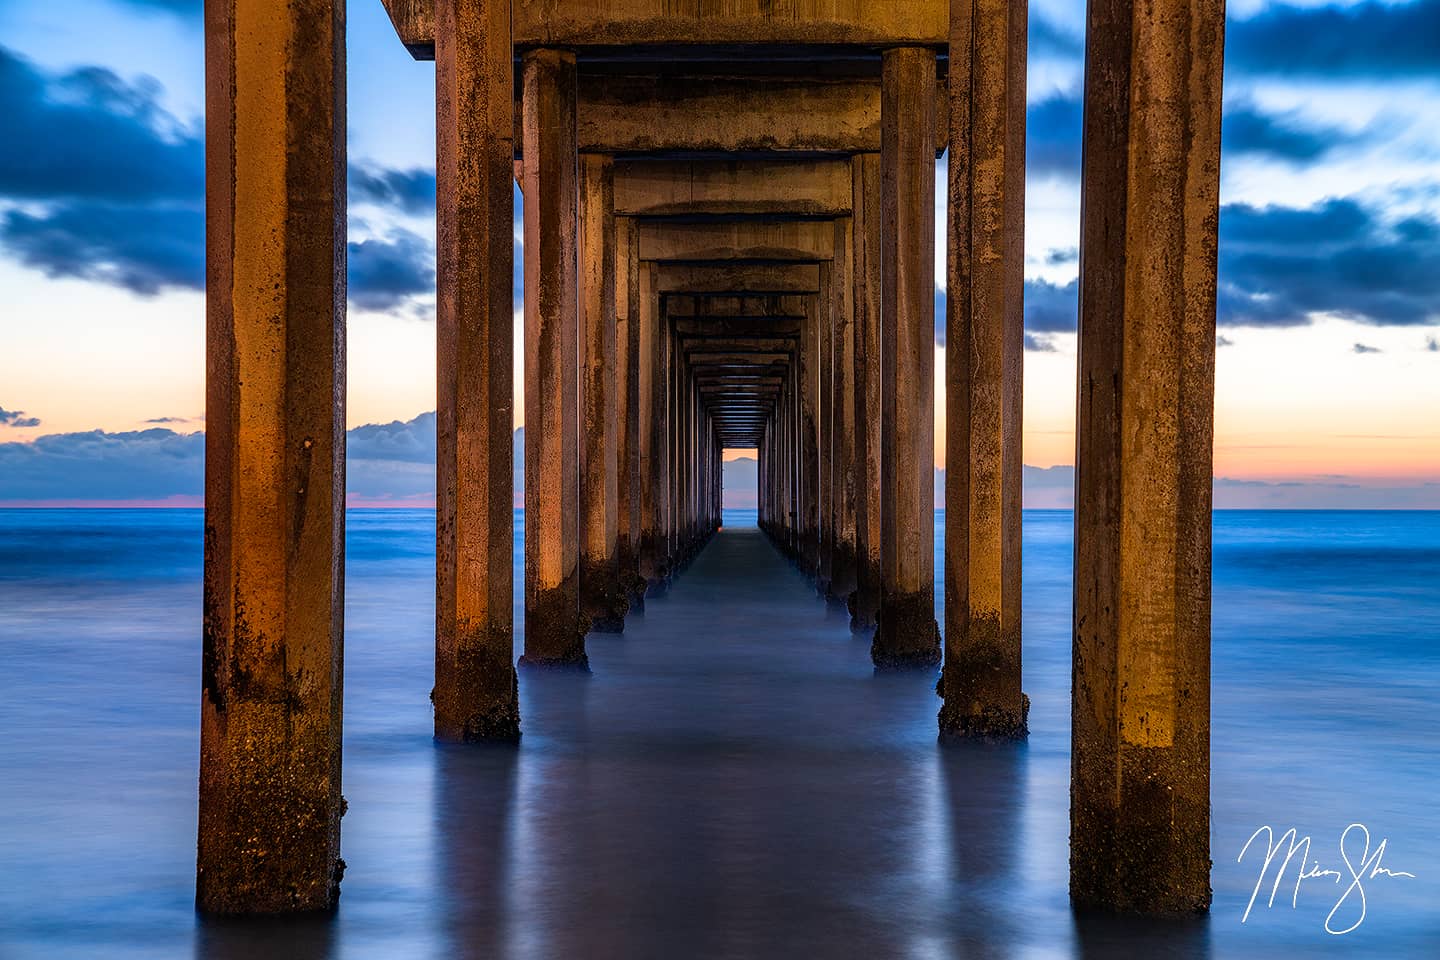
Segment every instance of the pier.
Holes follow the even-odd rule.
[[[728,539],[716,554],[725,449],[757,451],[760,531],[839,607],[836,632],[869,634],[874,675],[940,668],[938,736],[1002,741],[1026,736],[1020,597],[1026,6],[1001,0],[384,0],[400,41],[418,59],[435,59],[437,156],[437,475],[434,736],[443,742],[517,741],[523,724],[512,652],[513,183],[524,192],[524,671],[590,671],[587,642],[614,631],[691,563],[774,561],[764,543]],[[233,0],[207,7],[207,409],[204,658],[197,904],[208,913],[273,913],[333,909],[341,883],[346,207],[344,4],[337,0]],[[1209,906],[1209,653],[1210,515],[1223,3],[1197,0],[1148,7],[1129,0],[1091,0],[1086,65],[1081,249],[1070,891],[1075,904],[1149,913],[1201,912]],[[932,503],[936,322],[944,323],[947,439],[945,503]],[[947,156],[945,317],[935,317],[936,169]],[[943,638],[935,614],[934,507],[945,507]]]

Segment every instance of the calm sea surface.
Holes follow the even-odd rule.
[[[800,957],[1440,957],[1440,513],[1226,512],[1215,515],[1212,783],[1215,906],[1207,919],[1149,925],[1073,915],[1067,901],[1071,514],[1028,510],[1025,516],[1025,687],[1033,702],[1029,743],[1011,746],[937,745],[933,676],[873,676],[865,640],[753,531],[754,512],[727,514],[727,527],[672,587],[616,636],[591,636],[592,676],[521,673],[524,740],[518,748],[441,748],[432,743],[433,512],[351,510],[348,520],[343,854],[349,865],[335,917],[267,924],[203,923],[192,912],[200,665],[201,512],[180,510],[0,510],[0,958],[18,957]],[[1294,866],[1268,910],[1269,884],[1241,924],[1261,866],[1255,850],[1237,864],[1245,840],[1265,824],[1313,836],[1311,858],[1345,877],[1305,880],[1293,908]],[[1350,880],[1339,837],[1349,823],[1365,823],[1387,869],[1416,875],[1365,880],[1363,924],[1339,937],[1323,927]],[[1362,899],[1353,891],[1330,921],[1336,930],[1355,923]],[[1346,849],[1359,871],[1364,839],[1352,830]]]

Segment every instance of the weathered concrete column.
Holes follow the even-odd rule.
[[[1075,903],[1149,912],[1201,912],[1210,906],[1209,773],[1211,496],[1219,153],[1224,10],[1221,0],[1195,0],[1155,7],[1119,0],[1091,0],[1087,39],[1078,382],[1070,892]]]
[[[881,272],[880,241],[880,157],[876,152],[857,155],[852,160],[852,185],[854,200],[854,246],[855,403],[856,525],[856,591],[850,607],[852,630],[862,631],[875,628],[879,607],[881,575],[881,417],[875,414],[881,410],[882,350],[880,315]]]
[[[798,451],[801,463],[799,473],[800,486],[797,496],[797,531],[801,537],[800,566],[808,575],[816,576],[819,570],[820,527],[819,522],[820,496],[820,436],[818,403],[819,399],[821,327],[824,313],[820,303],[828,290],[826,271],[821,265],[821,294],[806,298],[806,316],[800,342],[797,384],[799,391],[799,429]]]
[[[576,66],[573,52],[539,48],[523,55],[525,326],[526,340],[525,363],[525,649],[521,664],[587,666],[584,638],[588,625],[580,610],[578,564],[579,513],[578,414],[578,294],[577,249],[578,208],[576,130]]]
[[[617,561],[620,583],[632,609],[643,603],[644,581],[639,574],[640,519],[639,378],[639,267],[634,240],[634,222],[631,217],[616,218],[617,364],[616,368],[618,441],[617,446]]]
[[[817,390],[816,405],[818,438],[817,447],[818,458],[816,587],[822,595],[829,596],[835,535],[834,473],[835,469],[834,390],[835,289],[840,280],[833,261],[820,264],[822,292],[817,303],[818,331],[816,346]]]
[[[945,658],[939,724],[941,733],[998,738],[1025,737],[1029,699],[1021,691],[1021,536],[1024,207],[1027,6],[1025,0],[953,0],[949,52],[949,175],[946,386]]]
[[[884,343],[882,392],[882,585],[878,627],[872,645],[872,660],[880,668],[934,665],[940,661],[939,632],[933,611],[934,587],[933,433],[935,104],[935,52],[918,48],[895,48],[883,53],[881,184],[882,339]]]
[[[581,395],[582,415],[580,427],[581,513],[580,576],[581,608],[595,631],[622,632],[628,604],[620,579],[617,551],[618,521],[618,435],[617,394],[619,390],[615,281],[615,220],[613,210],[614,165],[609,155],[587,154],[580,157],[580,267],[583,277],[581,356]]]
[[[495,0],[447,0],[436,5],[437,147],[437,492],[435,737],[444,740],[513,740],[519,737],[519,704],[513,656],[512,613],[513,462],[512,443],[513,92],[509,5]]]
[[[346,162],[344,6],[330,0],[285,3],[243,0],[206,9],[207,203],[207,408],[201,737],[196,901],[200,911],[228,914],[299,912],[335,908],[344,864],[340,859],[345,445]]]
[[[833,454],[832,505],[834,510],[831,573],[827,594],[833,599],[847,604],[856,587],[856,444],[855,367],[853,311],[853,218],[842,217],[835,220],[836,254],[832,284],[832,432]]]
[[[643,265],[639,273],[640,289],[636,306],[639,311],[638,388],[640,459],[643,473],[640,486],[641,536],[638,570],[651,589],[662,585],[665,575],[662,545],[664,470],[663,448],[664,444],[664,355],[660,324],[660,296],[656,288],[653,265]]]

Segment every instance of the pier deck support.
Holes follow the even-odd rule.
[[[436,0],[437,139],[437,587],[434,713],[435,738],[450,741],[513,740],[519,737],[519,710],[512,635],[513,456],[512,429],[513,91],[508,4],[500,0]]]
[[[581,396],[582,410],[580,446],[581,504],[580,582],[582,611],[590,619],[592,630],[622,632],[628,601],[621,585],[617,548],[618,526],[618,396],[623,390],[617,362],[617,343],[615,247],[615,218],[613,212],[614,164],[609,155],[585,154],[580,159],[580,265],[584,275],[581,332]]]
[[[244,1],[206,6],[207,128],[207,409],[202,700],[196,900],[199,910],[223,915],[331,910],[339,897],[344,535],[346,221],[345,54],[344,5],[332,0]]]
[[[880,162],[878,152],[854,156],[852,164],[854,207],[854,287],[855,413],[854,458],[856,469],[856,590],[850,608],[852,630],[863,631],[875,628],[878,614],[881,577],[881,418],[875,414],[881,410],[881,341],[880,316],[881,288],[879,168]]]
[[[933,91],[937,59],[934,50],[909,47],[888,49],[883,53],[881,181],[882,227],[881,247],[883,371],[882,386],[882,587],[877,629],[872,644],[872,658],[877,668],[926,667],[940,662],[940,637],[934,614],[933,560],[933,445],[935,104]]]
[[[832,504],[834,512],[830,579],[827,587],[828,597],[841,603],[848,603],[856,587],[856,486],[858,470],[855,460],[855,437],[856,427],[854,342],[853,217],[836,218],[835,257],[832,276],[833,308],[832,331]]]
[[[578,403],[578,282],[577,261],[578,197],[575,130],[576,64],[574,52],[542,48],[527,52],[523,58],[524,218],[525,296],[525,649],[521,665],[588,666],[583,640],[589,626],[580,611],[578,563],[579,518]]]
[[[1126,0],[1091,0],[1086,65],[1077,434],[1070,892],[1075,904],[1157,913],[1204,911],[1211,901],[1209,840],[1210,540],[1219,152],[1224,9],[1221,0],[1193,0],[1152,7]]]
[[[639,551],[641,539],[640,485],[642,481],[639,441],[639,264],[635,249],[633,217],[616,217],[615,224],[616,291],[617,297],[617,359],[615,383],[617,388],[617,562],[619,581],[628,602],[628,610],[642,607],[645,582],[639,571]]]
[[[1021,387],[1023,356],[1024,150],[1027,9],[1025,0],[954,0],[949,63],[949,190],[946,381],[945,653],[939,726],[943,734],[1009,739],[1026,736],[1028,701],[1021,689]]]

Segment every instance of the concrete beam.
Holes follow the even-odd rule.
[[[758,295],[814,294],[819,292],[819,272],[816,264],[764,264],[693,262],[689,263],[664,263],[656,265],[656,292],[662,294],[686,294],[707,295],[711,294]]]
[[[213,4],[206,15],[206,405],[203,638],[196,906],[208,914],[262,914],[333,910],[344,866],[340,858],[344,566],[346,110],[344,3],[314,0],[303,4]]]
[[[852,205],[849,160],[773,157],[734,159],[685,159],[625,158],[616,162],[616,213],[641,216],[686,215],[733,215],[830,217],[849,213]]]
[[[1090,6],[1086,61],[1080,297],[1075,544],[1070,891],[1076,905],[1163,914],[1203,912],[1210,906],[1210,673],[1212,448],[1214,413],[1216,271],[1224,6],[1221,0],[1190,0],[1158,7],[1123,0],[1095,0]]]
[[[576,142],[581,151],[620,154],[762,153],[849,154],[880,149],[880,86],[878,78],[819,80],[807,77],[625,76],[603,74],[580,77]],[[933,94],[938,109],[945,100],[945,82],[936,80]]]
[[[834,235],[829,221],[786,221],[752,220],[684,223],[644,220],[638,226],[639,258],[644,261],[708,261],[741,260],[818,262],[834,257]]]
[[[860,46],[875,49],[900,45],[944,46],[948,21],[948,0],[792,0],[782,5],[769,0],[680,0],[570,0],[560,5],[551,0],[514,0],[514,42],[517,47],[556,46],[583,50],[587,47],[692,47],[698,45],[773,45]],[[434,58],[434,0],[382,0],[400,39],[415,59]]]
[[[709,317],[755,317],[804,319],[805,313],[805,303],[803,297],[799,296],[668,295],[665,300],[666,312],[671,318],[682,317],[704,318]]]
[[[508,41],[509,5],[503,0],[441,0],[437,67],[437,382],[437,585],[434,726],[436,739],[451,741],[517,740],[519,733],[519,710],[512,638],[513,459],[512,320],[513,214],[511,180],[512,91],[507,74],[512,55]]]
[[[672,315],[671,320],[677,334],[688,339],[748,337],[796,337],[801,333],[803,319],[773,319],[766,317],[704,318],[676,318]]]

